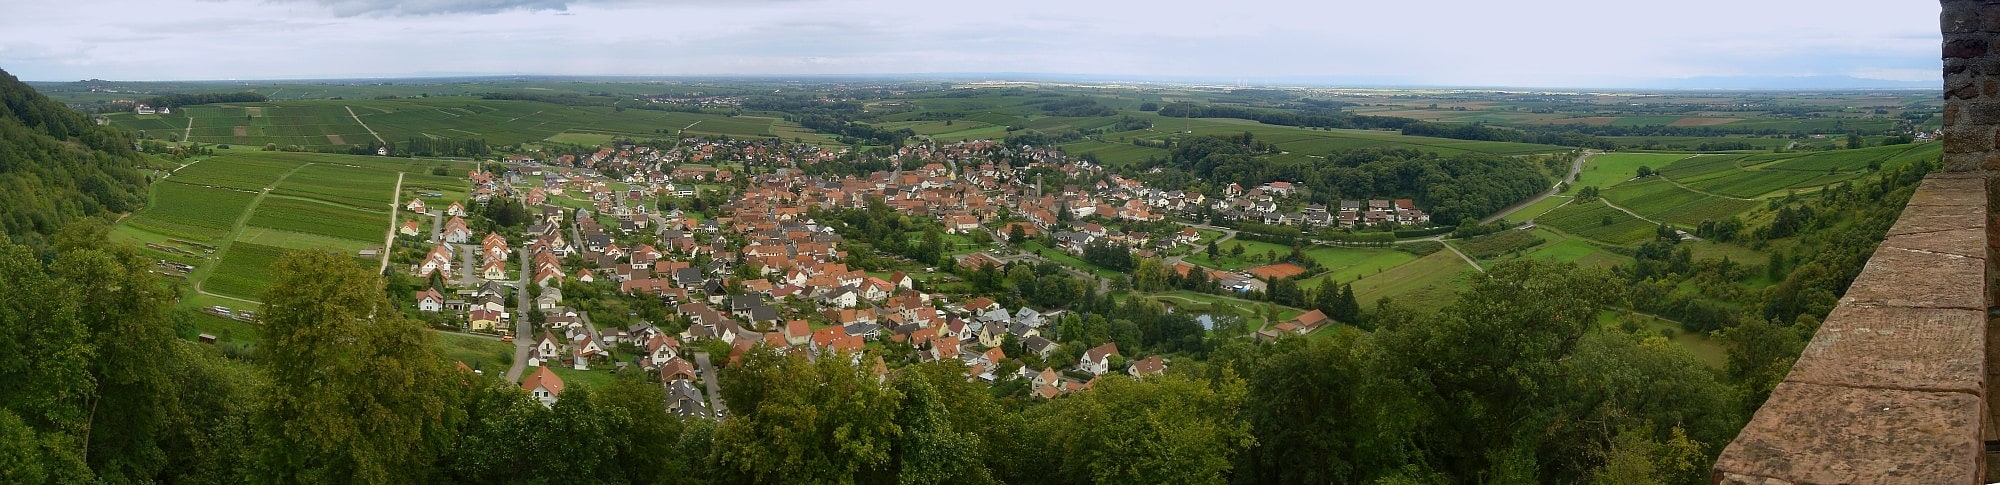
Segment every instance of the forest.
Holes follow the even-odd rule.
[[[1324,157],[1301,161],[1279,161],[1255,155],[1271,150],[1247,132],[1239,137],[1197,137],[1174,143],[1168,159],[1156,159],[1145,168],[1161,168],[1161,172],[1138,176],[1155,186],[1188,186],[1191,181],[1206,181],[1214,195],[1220,195],[1220,186],[1233,182],[1251,188],[1274,180],[1289,181],[1305,190],[1305,199],[1316,204],[1336,204],[1343,199],[1411,198],[1430,213],[1433,223],[1450,226],[1473,220],[1547,189],[1552,179],[1535,163],[1521,163],[1520,159],[1497,155],[1470,153],[1448,156],[1411,149],[1361,149],[1333,151]]]
[[[38,248],[44,247],[42,239],[64,224],[82,217],[128,212],[136,209],[145,199],[145,187],[149,180],[138,171],[145,163],[135,148],[131,135],[96,124],[87,117],[42,96],[4,71],[0,71],[0,226],[13,241]]]

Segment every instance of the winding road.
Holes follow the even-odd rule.
[[[1490,224],[1511,215],[1521,209],[1540,202],[1559,193],[1562,185],[1576,180],[1587,158],[1602,153],[1594,150],[1586,150],[1573,161],[1570,172],[1560,181],[1541,194],[1509,206],[1496,213],[1481,220],[1480,224]]]

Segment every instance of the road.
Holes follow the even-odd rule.
[[[392,216],[381,255],[381,262],[377,273],[386,273],[389,262],[394,239],[398,229],[398,220],[400,216],[400,191],[404,178],[404,173],[399,172],[396,186],[389,209]]]
[[[459,286],[468,287],[477,287],[481,282],[479,277],[480,267],[475,260],[474,256],[478,251],[477,247],[470,245],[454,245],[460,259],[461,276]]]
[[[1567,176],[1543,193],[1536,196],[1509,206],[1480,221],[1481,224],[1490,224],[1506,217],[1523,208],[1530,206],[1559,193],[1562,184],[1575,181],[1579,174],[1583,165],[1589,157],[1601,153],[1593,150],[1586,150],[1573,161],[1571,169]]]
[[[719,387],[716,376],[716,370],[710,361],[709,354],[705,352],[693,352],[698,368],[706,387],[706,391],[710,404],[710,409],[713,417],[719,419],[727,415],[726,408],[719,393]]]
[[[532,345],[531,341],[535,338],[531,324],[527,318],[531,302],[526,290],[529,285],[530,274],[529,267],[529,254],[527,248],[517,248],[518,257],[522,264],[521,276],[514,286],[517,300],[517,308],[513,316],[515,327],[514,333],[516,348],[512,364],[505,378],[511,382],[518,382],[525,368],[527,358]]]
[[[1202,243],[1203,247],[1210,243],[1219,245],[1223,242],[1234,238],[1237,234],[1236,230],[1228,228],[1203,224],[1184,224],[1184,226],[1199,229],[1223,232],[1224,235],[1210,242]],[[1179,255],[1169,257],[1164,260],[1164,264],[1170,267],[1182,262],[1187,255]]]

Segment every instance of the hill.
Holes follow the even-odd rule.
[[[142,156],[133,149],[131,136],[97,124],[83,114],[50,100],[5,71],[0,69],[0,224],[9,238],[33,246],[64,223],[82,217],[131,211],[144,200],[145,179],[136,169],[143,164]]]

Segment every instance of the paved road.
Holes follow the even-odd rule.
[[[479,252],[476,246],[462,244],[454,245],[460,260],[461,269],[460,286],[469,287],[476,287],[481,283],[479,274],[480,268],[475,260],[475,253]]]
[[[1480,221],[1481,224],[1490,224],[1506,217],[1523,208],[1530,206],[1558,193],[1562,184],[1575,181],[1588,157],[1601,153],[1593,150],[1586,150],[1573,161],[1571,169],[1567,176],[1549,189],[1541,194],[1531,198],[1507,207]]]
[[[727,415],[727,411],[720,395],[716,375],[716,368],[711,364],[709,356],[706,352],[694,352],[693,354],[699,370],[706,387],[706,391],[710,404],[710,408],[713,417],[719,419]]]
[[[516,348],[512,365],[505,377],[510,381],[518,382],[525,368],[527,357],[532,346],[531,341],[534,337],[532,326],[527,317],[531,302],[526,290],[531,276],[528,266],[529,256],[527,248],[517,248],[518,258],[522,263],[521,277],[514,286],[516,295],[517,309],[513,316],[515,327],[514,333]]]

